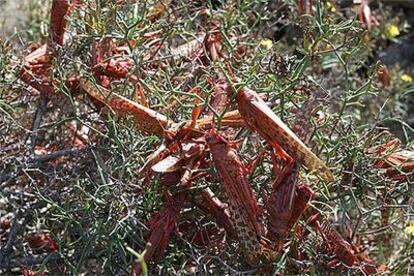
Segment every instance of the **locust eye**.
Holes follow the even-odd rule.
[[[220,140],[218,136],[215,134],[209,134],[211,135],[207,135],[205,139],[207,140],[205,141],[209,144],[212,144],[218,142]]]

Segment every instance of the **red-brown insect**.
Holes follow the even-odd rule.
[[[152,133],[162,137],[169,122],[165,116],[157,112],[117,94],[113,93],[102,87],[95,85],[90,80],[81,80],[80,84],[83,90],[95,99],[103,103],[108,105],[117,112],[120,116],[131,115],[136,123],[135,126],[139,129],[148,133]]]
[[[50,43],[52,44],[56,43],[63,46],[64,40],[64,36],[66,28],[67,23],[66,16],[74,5],[77,4],[75,0],[73,4],[71,4],[66,0],[54,0],[52,4],[50,24]]]
[[[48,233],[32,233],[27,236],[26,239],[29,245],[34,251],[39,252],[53,252],[58,250],[58,246],[57,244]]]
[[[281,120],[266,104],[259,96],[256,92],[247,88],[241,88],[238,92],[231,87],[229,90],[230,95],[235,95],[236,100],[239,112],[245,121],[248,127],[257,132],[275,149],[280,156],[285,156],[284,151],[295,160],[323,177],[326,181],[333,181],[334,178],[332,173],[320,159],[314,154],[311,151]]]
[[[356,235],[356,241],[353,243],[346,241],[331,225],[325,218],[322,223],[316,222],[316,228],[322,237],[324,242],[323,247],[328,253],[333,255],[333,258],[326,264],[330,268],[336,268],[345,269],[344,265],[357,269],[367,275],[370,275],[388,270],[386,266],[380,266],[374,261],[364,252],[360,243],[358,235]]]
[[[206,139],[208,145],[216,168],[227,195],[229,201],[229,205],[231,215],[235,224],[237,235],[241,244],[243,252],[246,256],[248,262],[254,264],[258,262],[260,249],[259,236],[264,235],[264,229],[258,219],[260,215],[260,211],[258,207],[257,202],[251,187],[246,178],[246,169],[240,161],[235,150],[215,131],[211,130]]]
[[[347,265],[352,266],[356,264],[358,260],[352,247],[335,229],[333,229],[328,221],[324,221],[321,226],[317,221],[317,226],[325,242],[326,242],[328,251],[334,253],[337,259]]]
[[[379,26],[379,23],[372,13],[371,9],[369,6],[369,1],[367,0],[354,0],[353,3],[357,5],[360,5],[358,15],[359,19],[361,23],[367,26],[368,30],[370,30],[372,26]]]
[[[267,202],[268,224],[268,229],[267,238],[276,242],[278,251],[280,250],[289,234],[289,232],[306,209],[307,204],[314,194],[310,187],[303,184],[297,186],[298,168],[298,164],[290,158],[280,171],[276,180],[273,185],[270,195]]]
[[[77,1],[70,5],[68,0],[54,0],[52,4],[50,23],[50,32],[48,44],[43,45],[31,53],[23,59],[23,66],[20,72],[22,80],[48,97],[53,97],[57,95],[53,85],[59,86],[59,81],[50,79],[51,66],[50,61],[54,54],[53,50],[56,44],[62,46],[64,42],[64,36],[67,22],[65,16],[69,14],[72,9],[77,3]],[[66,84],[75,91],[77,84],[77,76],[69,79]]]
[[[299,0],[298,3],[298,13],[299,15],[308,14],[314,14],[314,9],[315,9],[313,5],[314,5],[313,0]]]
[[[212,91],[210,104],[215,112],[204,114],[199,97],[202,93],[198,87],[193,88],[197,96],[191,119],[180,123],[171,121],[158,110],[150,108],[139,81],[142,76],[131,74],[134,63],[129,57],[113,57],[117,54],[128,54],[127,46],[108,39],[99,41],[95,41],[92,47],[92,60],[90,67],[95,79],[75,75],[71,80],[72,84],[95,100],[108,107],[121,117],[130,116],[137,130],[164,138],[165,144],[149,158],[140,172],[140,176],[145,176],[145,183],[149,185],[154,174],[160,174],[160,183],[166,191],[164,207],[147,222],[149,247],[144,257],[146,261],[160,260],[179,221],[182,210],[186,204],[193,204],[206,214],[215,218],[217,225],[227,231],[229,237],[238,241],[246,262],[252,266],[275,261],[297,220],[302,216],[314,194],[309,186],[298,182],[299,169],[302,164],[328,181],[333,181],[332,172],[265,103],[256,92],[247,88],[235,89],[220,76],[217,81],[209,80]],[[64,44],[66,17],[72,7],[69,2],[53,0],[49,43],[38,49],[24,59],[22,79],[34,88],[50,95],[56,94],[54,87],[60,84],[51,77],[53,52],[56,47]],[[247,127],[256,132],[268,143],[262,156],[256,156],[255,164],[262,162],[264,155],[271,153],[276,178],[269,189],[269,195],[258,200],[248,179],[249,171],[241,161],[235,145],[227,138],[234,139],[229,133],[233,129]],[[177,56],[183,55],[193,62],[204,64],[223,58],[222,45],[223,38],[215,21],[210,31],[201,35],[200,39],[176,49]],[[352,267],[360,262],[355,249],[330,227],[322,225],[320,230],[329,250],[341,262]],[[193,194],[189,192],[193,182],[206,176],[209,182],[215,178],[209,174],[213,163],[224,192],[223,203],[210,189],[198,190]],[[136,99],[140,98],[141,104],[110,91],[112,79],[127,78],[136,85]],[[58,250],[51,237],[38,235],[30,238],[29,243],[34,248],[44,248],[48,251]],[[220,133],[214,126],[215,113],[224,111],[232,97],[236,100],[238,110],[229,111],[220,117]],[[149,21],[156,21],[168,8],[164,5],[156,4],[154,12],[149,14]],[[153,58],[158,50],[150,52],[144,58],[152,69],[157,68]],[[138,263],[134,268],[135,275],[142,272]],[[194,236],[205,238],[209,231]],[[138,41],[131,41],[135,48]],[[148,39],[157,35],[151,34]],[[157,47],[163,47],[161,42]]]
[[[384,175],[390,178],[397,180],[402,180],[409,176],[414,174],[414,151],[410,149],[400,149],[401,141],[398,139],[392,139],[392,140],[383,145],[375,147],[369,149],[368,152],[378,157],[378,160],[374,163],[377,168],[385,169]]]

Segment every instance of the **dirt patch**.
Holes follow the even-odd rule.
[[[21,1],[0,0],[0,37],[4,37],[14,32],[15,28],[17,28],[21,22],[27,19],[27,7],[30,1]]]

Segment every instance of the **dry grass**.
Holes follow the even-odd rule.
[[[90,64],[92,41],[108,37],[129,47],[128,57],[134,61],[132,74],[144,76],[141,80],[150,106],[177,122],[190,120],[195,98],[189,88],[200,87],[202,104],[207,104],[212,92],[209,77],[215,78],[224,66],[220,61],[203,64],[172,57],[170,51],[208,31],[214,21],[220,22],[220,32],[223,36],[222,51],[232,63],[232,70],[244,83],[264,97],[275,113],[291,126],[334,171],[336,182],[324,183],[305,171],[300,173],[300,181],[310,184],[318,196],[309,204],[312,211],[330,219],[335,229],[353,243],[360,239],[363,248],[375,261],[388,267],[388,273],[407,275],[412,267],[414,236],[403,232],[414,216],[412,170],[399,180],[385,176],[374,162],[385,157],[367,153],[368,149],[383,144],[394,137],[400,137],[403,148],[413,151],[412,126],[405,121],[412,116],[412,84],[401,79],[402,73],[413,75],[413,64],[403,67],[397,63],[388,65],[392,82],[387,88],[378,80],[379,56],[393,40],[404,41],[412,26],[404,31],[405,13],[397,7],[372,5],[381,25],[369,30],[358,21],[355,11],[350,7],[336,5],[336,12],[326,4],[317,2],[314,15],[298,15],[296,1],[175,1],[161,18],[151,23],[149,18],[156,1],[117,1],[95,1],[86,1],[69,16],[69,39],[54,61],[54,78],[63,82],[75,73],[92,79]],[[84,95],[72,95],[66,86],[55,87],[61,97],[45,104],[40,93],[19,80],[20,61],[30,47],[46,41],[49,5],[30,0],[29,18],[15,32],[0,39],[0,217],[2,222],[11,221],[12,228],[0,228],[1,243],[0,262],[5,273],[14,273],[24,267],[49,274],[126,275],[131,271],[136,258],[126,247],[142,252],[146,247],[147,228],[145,224],[163,204],[165,190],[158,175],[146,182],[138,174],[149,156],[163,143],[162,139],[135,130],[130,120],[119,121],[111,112],[100,116],[95,104]],[[217,228],[213,218],[187,202],[181,214],[178,226],[159,264],[149,263],[150,272],[161,275],[188,273],[245,274],[258,272],[244,263],[235,241],[227,240],[223,250],[218,246],[197,245],[191,240],[197,231]],[[358,267],[348,268],[344,271],[326,266],[332,258],[321,246],[321,237],[309,226],[310,235],[299,247],[305,257],[301,260],[293,257],[297,243],[294,230],[278,262],[273,263],[274,270],[284,274],[361,273]],[[246,164],[264,147],[264,141],[244,129],[232,137],[241,140],[239,152]],[[248,178],[257,192],[267,193],[274,177],[270,164],[271,160],[267,157]],[[35,232],[48,234],[57,244],[58,250],[52,253],[35,251],[27,242],[28,235]],[[74,148],[72,126],[90,128],[90,143],[83,149]],[[217,178],[212,177],[194,182],[193,190],[209,187],[223,200],[223,190]],[[112,91],[133,99],[134,87],[125,77],[112,83]],[[399,25],[401,36],[391,39],[386,37],[385,31],[390,23]],[[153,59],[161,65],[153,68],[143,57],[156,46],[161,45]],[[159,32],[155,45],[143,41],[145,33]],[[36,114],[43,112],[37,132],[32,132]],[[266,37],[274,42],[269,49],[260,44]],[[127,43],[133,39],[139,43],[139,48]],[[303,218],[298,224],[307,227]],[[214,168],[207,171],[214,176]]]

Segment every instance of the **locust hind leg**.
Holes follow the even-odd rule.
[[[210,215],[214,217],[219,227],[225,229],[229,237],[236,240],[237,235],[236,231],[235,226],[230,216],[229,207],[218,199],[209,188],[207,188],[198,192],[195,200],[195,205],[205,213]]]
[[[154,258],[155,263],[160,263],[159,262],[167,247],[172,234],[176,228],[183,208],[188,199],[188,190],[182,190],[173,194],[169,192],[165,193],[166,203],[163,209],[158,212],[147,224],[147,226],[150,230],[148,241],[149,246],[144,256],[146,262]],[[188,160],[186,164],[189,167],[183,171],[179,179],[176,180],[176,184],[181,186],[181,188],[189,189],[192,185],[192,180],[191,178],[193,169],[197,169],[200,165],[199,156],[194,156]],[[134,269],[133,275],[141,275],[142,271],[141,264],[136,262]]]
[[[274,167],[275,173],[277,173],[275,180],[271,189],[271,192],[267,201],[268,225],[267,238],[276,243],[276,249],[280,250],[283,243],[290,231],[290,223],[293,213],[293,203],[295,194],[295,190],[299,168],[299,164],[290,156],[283,152],[283,156],[277,149],[278,159],[273,155]]]
[[[183,194],[178,195],[178,199],[173,199],[172,194],[166,193],[166,204],[163,209],[158,212],[147,224],[147,226],[151,231],[149,236],[148,241],[149,246],[144,256],[146,262],[150,261],[151,259],[155,259],[155,262],[158,263],[165,251],[169,243],[170,238],[177,224],[182,207],[183,208],[185,201],[185,195]],[[135,265],[133,275],[142,275],[142,269],[140,263],[137,262]]]

